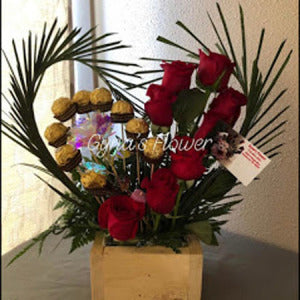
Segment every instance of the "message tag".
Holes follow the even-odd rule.
[[[272,161],[250,142],[235,131],[228,125],[222,122],[219,122],[213,131],[213,143],[211,147],[211,152],[214,157],[245,186],[249,185],[260,172]]]

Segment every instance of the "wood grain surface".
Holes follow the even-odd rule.
[[[203,257],[202,250],[199,241],[193,236],[189,237],[189,246],[181,249],[181,253],[177,254],[168,248],[159,246],[137,248],[128,246],[112,247],[105,247],[102,239],[99,235],[95,240],[94,244],[91,250],[90,259],[91,288],[92,300],[200,300],[201,296],[202,279]]]

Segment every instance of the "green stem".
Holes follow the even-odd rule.
[[[190,135],[191,137],[195,137],[194,136],[198,128],[198,125],[203,114],[204,113],[200,114],[197,118],[193,128]],[[207,102],[211,94],[211,91],[210,90],[206,90],[205,94],[206,98],[205,100],[207,104]]]
[[[172,224],[171,229],[173,230],[175,227],[176,223],[176,219],[178,212],[178,210],[179,206],[182,193],[185,186],[185,182],[183,180],[181,183],[180,181],[180,186],[179,191],[177,195],[176,202],[174,210],[174,218],[172,220]]]
[[[160,222],[161,216],[161,214],[155,214],[155,221],[153,231],[156,232],[157,232],[158,227]]]

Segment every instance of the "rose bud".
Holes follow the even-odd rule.
[[[148,88],[146,95],[150,97],[149,101],[145,103],[145,110],[150,119],[153,124],[160,126],[171,126],[173,119],[172,105],[176,100],[176,96],[169,92],[169,90],[162,86],[154,84],[151,84]]]
[[[101,228],[107,228],[111,236],[116,239],[121,241],[125,241],[129,239],[133,239],[136,235],[138,228],[139,221],[142,219],[145,213],[145,204],[136,202],[129,197],[125,195],[117,195],[119,196],[114,196],[105,201],[100,207],[98,213],[98,222]]]
[[[170,170],[166,168],[161,168],[154,172],[150,181],[148,177],[144,178],[141,184],[141,188],[146,189],[146,200],[150,208],[154,211],[160,214],[167,214],[171,212],[175,204],[177,194],[179,190],[179,186],[176,178]]]
[[[195,139],[204,138],[210,133],[217,123],[220,120],[226,123],[232,127],[234,126],[236,122],[240,115],[241,110],[241,106],[247,105],[247,100],[246,96],[232,88],[229,88],[219,94],[212,102],[209,108],[209,110],[205,115],[204,113],[204,118],[202,123],[196,133],[195,135]]]
[[[200,84],[206,87],[209,87],[214,85],[222,74],[223,74],[222,78],[217,89],[219,91],[224,90],[227,86],[231,74],[232,74],[235,64],[231,62],[227,56],[211,52],[207,56],[203,51],[199,50],[200,62],[197,73],[197,79],[199,80]]]
[[[181,61],[174,61],[171,63],[165,63],[161,64],[161,66],[164,70],[164,74],[162,82],[162,86],[163,86],[168,89],[171,93],[176,94],[177,94],[182,90],[189,89],[191,81],[191,77],[193,72],[197,67],[197,64],[190,63],[186,63]]]

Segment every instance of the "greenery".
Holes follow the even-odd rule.
[[[184,135],[191,131],[191,128],[193,128],[195,118],[202,115],[206,106],[209,94],[203,92],[196,88],[194,89],[181,91],[178,96],[175,103],[173,105],[173,113],[175,121],[178,123],[178,129],[180,134]]]
[[[274,71],[285,44],[285,40],[281,43],[272,60],[265,76],[259,68],[259,62],[262,50],[265,33],[265,29],[262,29],[258,44],[256,55],[252,61],[251,73],[247,68],[249,63],[246,42],[246,33],[243,8],[239,5],[242,48],[242,57],[238,61],[235,47],[232,42],[232,38],[220,5],[216,3],[217,8],[225,36],[224,40],[219,30],[208,13],[208,16],[218,41],[215,45],[219,52],[229,57],[236,65],[233,75],[237,80],[243,92],[247,97],[246,115],[239,133],[246,137],[264,152],[270,159],[280,154],[278,150],[284,143],[275,144],[274,146],[268,146],[278,137],[284,133],[284,126],[287,120],[279,120],[289,107],[288,105],[274,115],[274,109],[284,95],[287,89],[283,89],[271,102],[270,94],[290,59],[292,50],[288,54],[280,65],[278,71]],[[196,180],[190,188],[183,192],[178,214],[188,216],[187,220],[183,218],[177,222],[177,228],[181,228],[187,222],[192,225],[186,225],[204,241],[210,244],[217,244],[215,233],[220,234],[220,227],[228,221],[215,219],[231,212],[232,207],[242,201],[242,197],[240,193],[226,194],[235,187],[240,184],[233,175],[221,167],[211,168],[209,173]],[[190,100],[188,96],[180,98],[174,103],[174,118],[184,124],[180,131],[184,133],[190,132],[192,136],[195,130],[189,131],[193,126],[187,126],[185,114],[180,115],[179,110],[185,112],[185,108],[180,106]],[[185,52],[190,59],[185,62],[199,62],[199,55],[195,52],[164,37],[158,36],[158,41]],[[199,47],[206,53],[211,49],[180,20],[175,23],[195,40],[199,43]],[[203,102],[203,87],[196,81],[199,105]],[[148,84],[161,80],[160,76],[138,84],[136,87],[146,88]],[[143,57],[140,60],[153,61],[163,61],[172,62],[174,59]],[[159,72],[160,70],[137,71],[136,74],[152,75]],[[201,117],[200,113],[194,124],[194,130],[198,125]],[[206,239],[212,231],[212,239]],[[210,166],[214,161],[209,162],[207,157],[207,162]],[[225,39],[229,46],[225,46]],[[212,92],[215,87],[210,88]],[[186,93],[192,93],[193,90]]]
[[[62,210],[62,214],[50,228],[40,234],[9,263],[14,261],[37,243],[41,252],[45,238],[51,234],[62,234],[62,239],[72,239],[70,252],[92,241],[97,233],[101,230],[97,223],[97,213],[99,205],[94,196],[84,190],[81,185],[79,170],[74,170],[71,178],[61,171],[41,138],[36,122],[33,106],[45,73],[51,66],[62,61],[77,61],[91,68],[107,85],[116,99],[124,99],[131,102],[137,115],[142,116],[148,121],[143,108],[143,102],[130,91],[139,88],[145,89],[150,84],[162,79],[161,76],[135,84],[123,78],[137,78],[141,75],[151,75],[163,72],[157,69],[139,71],[133,74],[122,70],[106,67],[113,64],[119,68],[138,65],[131,63],[111,61],[94,58],[96,54],[128,48],[119,41],[103,43],[103,40],[114,34],[110,33],[98,37],[94,35],[95,27],[80,36],[80,29],[76,28],[68,32],[68,27],[58,28],[56,19],[50,28],[45,24],[41,38],[34,37],[29,33],[27,40],[22,42],[22,51],[18,53],[15,41],[12,42],[13,51],[16,68],[14,68],[5,53],[3,52],[10,69],[11,86],[9,90],[9,96],[3,95],[10,107],[9,121],[2,120],[2,132],[19,146],[36,156],[41,165],[22,164],[57,179],[67,188],[67,192],[62,192],[38,175],[36,176],[61,197],[55,208]],[[219,166],[215,168],[211,167],[207,173],[195,181],[183,183],[180,197],[175,213],[158,217],[153,213],[141,224],[140,231],[135,240],[127,243],[139,246],[157,244],[167,246],[178,252],[180,247],[186,245],[186,235],[190,233],[196,234],[203,242],[212,245],[217,245],[217,235],[227,220],[220,220],[219,217],[229,214],[233,206],[242,201],[242,196],[238,193],[227,194],[240,183],[227,171]],[[286,119],[278,123],[288,106],[275,115],[271,113],[287,91],[283,89],[273,101],[269,100],[270,94],[281,75],[290,58],[291,52],[286,57],[273,77],[272,75],[285,43],[280,45],[264,77],[259,68],[259,61],[262,49],[265,31],[262,29],[256,56],[252,62],[251,72],[247,69],[248,63],[244,17],[243,11],[240,6],[240,18],[242,42],[242,57],[239,62],[221,7],[216,4],[228,46],[225,45],[218,29],[210,16],[209,18],[218,40],[216,46],[220,53],[227,55],[236,65],[234,75],[248,99],[246,114],[240,133],[248,138],[257,146],[264,149],[264,153],[270,158],[279,154],[278,150],[282,145],[269,146],[271,142],[283,133]],[[179,133],[193,136],[207,103],[209,95],[198,84],[198,88],[182,92],[173,106],[174,118],[179,124]],[[126,170],[123,169],[123,160],[119,158],[112,162],[108,159],[101,159],[110,174],[118,174],[115,188],[122,192],[120,182],[129,181],[129,191],[133,191],[140,185],[137,181],[137,159],[130,155],[126,160]],[[187,53],[188,60],[200,61],[198,54],[166,38],[159,36],[157,40]],[[190,36],[198,42],[200,47],[207,52],[210,48],[179,20],[176,24]],[[139,158],[141,177],[150,176],[151,166]],[[160,166],[167,168],[170,164],[170,156],[166,154]],[[169,59],[143,57],[142,60],[163,61],[173,61]],[[100,157],[92,157],[93,162],[100,162]],[[206,163],[210,166],[214,161],[207,158]],[[171,135],[163,135],[167,139],[171,139]],[[112,246],[116,242],[107,240]]]

